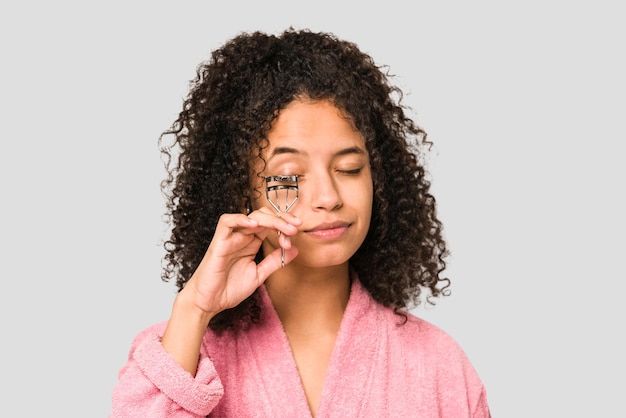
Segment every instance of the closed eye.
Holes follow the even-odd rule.
[[[358,174],[362,171],[363,167],[361,167],[357,168],[348,170],[336,170],[340,173],[348,175],[354,175]]]

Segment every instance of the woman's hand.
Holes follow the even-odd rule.
[[[165,350],[188,372],[195,376],[198,362],[201,342],[211,318],[221,311],[236,306],[250,295],[275,271],[281,267],[281,247],[285,251],[285,263],[292,261],[298,254],[297,248],[291,246],[290,236],[295,235],[301,223],[299,219],[289,213],[281,213],[280,216],[266,208],[262,208],[248,215],[240,214],[225,214],[220,217],[212,241],[198,267],[190,279],[176,297],[170,318],[161,341]],[[279,231],[279,247],[266,256],[259,264],[254,261],[264,239],[274,231]]]
[[[255,258],[263,241],[271,232],[280,231],[278,245],[285,250],[285,264],[297,257],[297,249],[292,247],[290,237],[297,233],[297,227],[301,225],[301,220],[290,214],[281,212],[280,216],[266,208],[262,208],[247,215],[241,214],[225,214],[220,217],[213,239],[199,266],[181,293],[186,292],[189,299],[200,311],[212,316],[223,310],[234,307],[250,295],[266,280],[269,275],[281,267],[281,252],[280,247],[267,255],[260,264],[255,264]]]

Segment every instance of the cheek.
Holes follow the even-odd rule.
[[[369,230],[369,225],[371,221],[372,210],[373,204],[373,183],[370,175],[370,179],[366,182],[365,191],[362,198],[366,213],[365,214],[368,220],[368,228]]]
[[[362,187],[363,193],[363,197],[370,202],[370,207],[373,200],[373,180],[372,175],[370,170],[368,169],[366,174],[363,179]]]
[[[373,186],[371,180],[365,179],[358,185],[351,185],[351,187],[347,187],[344,196],[348,203],[361,211],[363,216],[367,216],[368,220],[371,216],[373,200]]]
[[[373,202],[373,189],[370,184],[370,186],[367,192],[363,194],[363,200],[362,204],[365,209],[365,216],[366,214],[368,220],[368,224],[371,219]]]

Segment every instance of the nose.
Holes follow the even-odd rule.
[[[311,195],[311,205],[313,209],[318,209],[331,211],[339,208],[343,205],[340,192],[334,179],[331,175],[327,174],[318,174],[313,177],[315,178],[309,178],[307,190],[306,193]]]

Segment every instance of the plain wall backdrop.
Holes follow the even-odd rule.
[[[429,159],[433,189],[452,253],[447,272],[452,281],[452,295],[431,308],[412,311],[443,328],[463,346],[485,384],[494,417],[626,417],[623,400],[625,364],[623,289],[625,220],[623,150],[626,82],[624,14],[616,2],[550,1],[502,2],[480,0],[473,2],[276,2],[65,2],[7,2],[0,6],[1,75],[0,79],[2,232],[0,314],[2,399],[4,416],[106,417],[109,413],[111,392],[135,334],[150,324],[167,319],[175,292],[173,284],[160,281],[164,202],[158,187],[164,173],[157,145],[158,135],[174,121],[197,65],[226,40],[242,31],[259,30],[277,33],[288,27],[327,31],[354,42],[381,64],[388,65],[416,118],[435,144]]]

